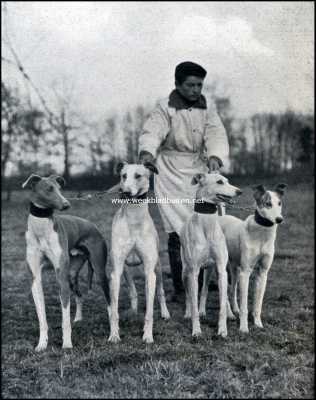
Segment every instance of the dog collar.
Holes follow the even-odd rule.
[[[30,214],[39,218],[47,218],[52,216],[54,210],[51,208],[42,208],[38,207],[33,203],[31,201],[30,206]]]
[[[217,206],[216,204],[204,201],[203,202],[199,202],[194,204],[194,211],[198,213],[205,214],[213,214],[217,212]]]
[[[262,217],[258,211],[256,209],[255,213],[255,217],[254,218],[256,223],[262,226],[269,227],[271,227],[275,224],[266,218]]]

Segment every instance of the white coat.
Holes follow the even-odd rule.
[[[158,205],[166,233],[175,232],[179,233],[185,220],[193,213],[196,186],[191,185],[191,181],[194,174],[208,171],[206,161],[209,156],[214,155],[222,159],[224,166],[228,165],[229,146],[225,129],[220,119],[213,102],[208,102],[207,109],[198,108],[178,109],[169,106],[169,97],[158,102],[156,107],[151,113],[144,125],[139,140],[139,153],[143,150],[151,153],[157,159],[156,164],[159,174],[155,176],[154,184],[156,197],[162,201]],[[175,202],[166,203],[170,200]]]

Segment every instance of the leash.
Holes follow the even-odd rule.
[[[118,191],[108,192],[108,190],[105,191],[97,192],[92,194],[88,194],[84,195],[79,192],[76,197],[67,197],[67,200],[73,200],[84,201],[91,200],[94,198],[100,199],[101,198],[107,195],[114,194],[118,194],[122,192]]]
[[[244,206],[246,207],[241,206],[226,204],[225,203],[225,208],[236,209],[246,211],[255,211],[256,209],[255,207],[251,206]]]

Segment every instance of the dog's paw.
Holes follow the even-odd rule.
[[[152,343],[154,342],[152,334],[144,333],[142,339],[144,342],[150,344],[148,343]]]
[[[264,327],[260,318],[256,318],[258,319],[254,319],[254,325],[259,328],[263,329]]]
[[[201,329],[196,329],[192,331],[192,337],[194,338],[198,338],[202,336],[202,332]]]
[[[119,343],[121,340],[119,334],[111,334],[108,339],[109,342],[114,343]]]
[[[241,333],[248,334],[249,332],[249,331],[248,327],[244,326],[240,326],[239,330]]]
[[[35,348],[36,353],[37,352],[40,352],[46,350],[48,342],[48,337],[46,336],[40,338],[38,344]]]
[[[72,349],[73,348],[72,343],[63,343],[62,349],[65,350]]]
[[[35,351],[38,352],[40,352],[46,350],[47,346],[47,342],[46,344],[42,343],[40,343],[35,347]]]
[[[170,318],[170,314],[168,310],[165,310],[165,311],[161,313],[161,315],[162,319],[167,320],[171,319]]]
[[[231,320],[236,320],[236,316],[232,313],[228,313],[227,316],[228,319]]]
[[[228,337],[227,336],[227,328],[225,327],[219,327],[218,330],[218,336],[220,336],[224,338]]]

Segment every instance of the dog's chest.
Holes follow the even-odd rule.
[[[247,251],[248,255],[257,260],[262,256],[266,254],[273,254],[274,250],[275,235],[275,231],[273,231],[266,229],[262,229],[255,226],[253,229],[249,229],[247,233],[244,238],[244,246]]]
[[[30,217],[28,223],[28,228],[27,237],[28,245],[33,246],[37,248],[45,254],[51,258],[53,255],[60,254],[62,250],[57,232],[54,229],[54,225],[51,219],[42,218]]]

